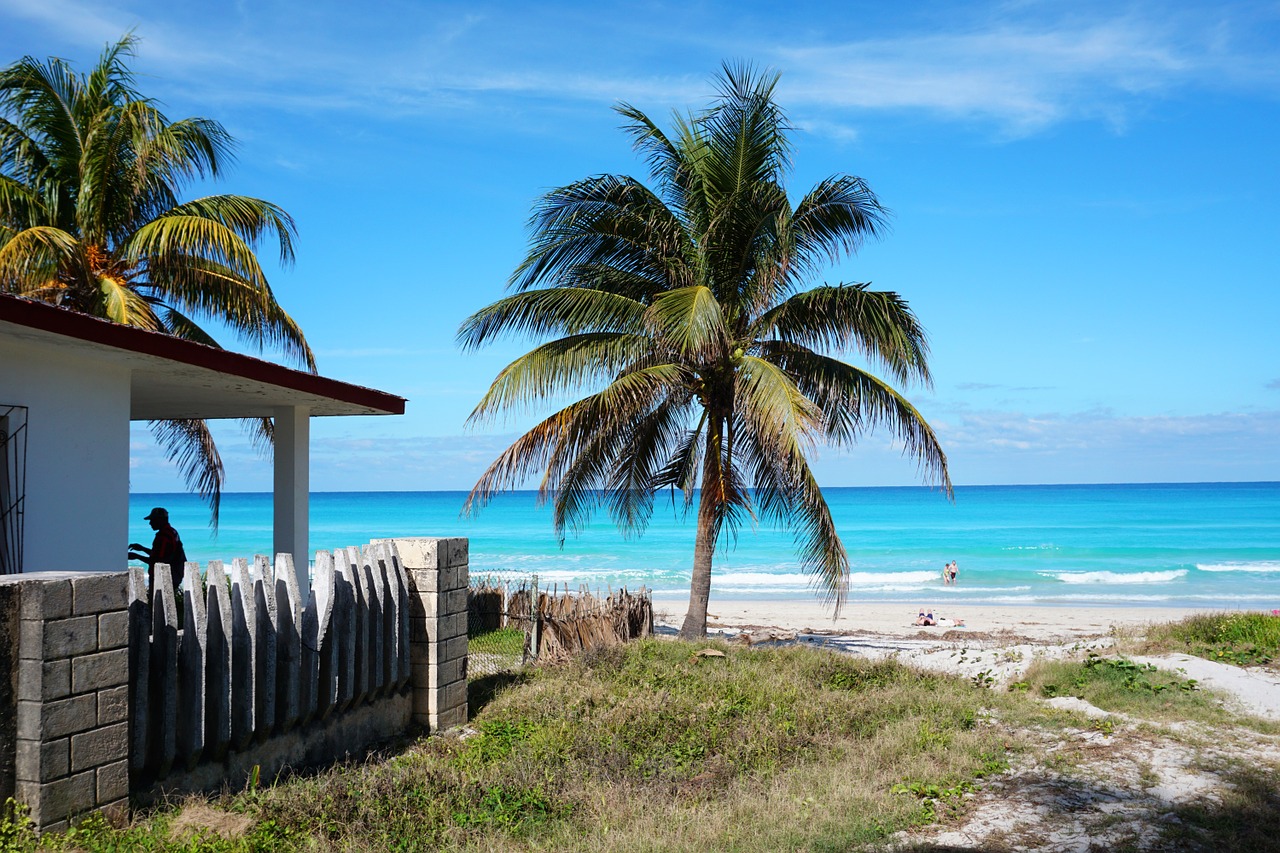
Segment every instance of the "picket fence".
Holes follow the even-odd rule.
[[[404,696],[410,682],[410,581],[393,545],[380,543],[316,553],[312,585],[304,600],[291,557],[281,553],[272,566],[266,557],[233,560],[229,577],[222,561],[210,561],[202,574],[198,563],[186,562],[180,597],[175,595],[169,570],[156,569],[154,590],[148,590],[146,569],[130,569],[130,774],[134,785],[155,783],[206,762],[218,762],[280,736],[385,697]]]

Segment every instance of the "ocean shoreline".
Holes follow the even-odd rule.
[[[952,505],[916,487],[824,489],[849,559],[849,600],[888,608],[925,606],[964,612],[1007,606],[1037,611],[1046,606],[1105,608],[1139,606],[1208,609],[1272,608],[1280,606],[1280,483],[963,487]],[[623,536],[603,511],[577,536],[556,540],[549,511],[529,493],[502,494],[478,517],[459,519],[461,496],[453,492],[313,493],[310,522],[311,549],[357,546],[376,538],[423,535],[461,536],[469,539],[471,579],[514,587],[537,580],[538,585],[600,590],[647,587],[668,607],[682,609],[689,588],[695,528],[693,519],[657,510],[642,538]],[[144,516],[151,506],[166,506],[192,560],[247,558],[271,548],[272,508],[270,494],[226,494],[217,538],[207,535],[208,511],[195,495],[131,494],[130,541],[150,541]],[[724,540],[713,565],[712,596],[724,600],[812,600],[817,593],[791,530],[762,525]],[[941,566],[954,560],[960,565],[957,585],[942,585]]]

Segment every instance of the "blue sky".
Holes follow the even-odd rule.
[[[861,175],[894,213],[892,232],[823,279],[866,282],[904,294],[929,330],[935,386],[904,389],[938,431],[958,484],[1280,479],[1280,6],[1275,3],[878,3],[395,3],[269,2],[222,4],[0,0],[0,62],[58,54],[87,69],[106,42],[131,29],[142,39],[133,68],[172,118],[201,114],[223,122],[240,143],[237,166],[215,189],[270,198],[294,214],[300,229],[297,265],[270,274],[280,300],[304,327],[326,375],[407,396],[404,418],[319,419],[313,427],[313,489],[466,489],[523,422],[467,429],[464,419],[498,369],[522,349],[517,342],[466,355],[453,342],[460,320],[500,296],[526,245],[525,221],[539,193],[592,173],[644,174],[610,107],[626,99],[658,118],[706,105],[721,61],[743,59],[783,72],[778,95],[796,127],[793,196],[829,173]],[[852,453],[819,452],[816,468],[827,486],[916,483],[916,469],[883,436],[871,435]],[[270,469],[232,427],[219,429],[231,491],[270,489]],[[180,490],[179,481],[142,430],[135,430],[131,486],[136,491]]]

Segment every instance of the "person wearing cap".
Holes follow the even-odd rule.
[[[148,548],[138,543],[129,543],[129,559],[140,560],[148,565],[149,587],[154,590],[154,566],[161,563],[169,565],[175,591],[180,589],[183,578],[186,559],[185,551],[178,532],[170,525],[168,510],[162,507],[155,507],[145,518],[156,533],[152,546]]]

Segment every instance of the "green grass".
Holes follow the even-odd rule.
[[[1153,626],[1148,630],[1142,650],[1148,652],[1184,652],[1207,658],[1244,666],[1274,664],[1280,657],[1280,618],[1269,613],[1244,611],[1208,614],[1191,616],[1176,622]]]
[[[985,679],[946,677],[887,660],[875,662],[804,647],[746,649],[722,644],[648,640],[590,653],[562,666],[535,668],[472,682],[470,734],[421,740],[387,757],[140,814],[125,828],[112,828],[99,818],[37,842],[17,811],[0,814],[0,853],[133,851],[524,850],[881,850],[899,830],[959,817],[985,777],[1005,770],[1015,753],[1030,749],[1044,766],[1072,766],[1068,752],[1041,752],[1044,731],[1084,726],[1077,715],[1044,707],[1045,695],[1078,695],[1100,707],[1152,721],[1203,720],[1207,731],[1238,723],[1188,680],[1115,657],[1035,664],[1017,690],[994,690]],[[1181,831],[1228,849],[1274,835],[1275,766],[1233,769],[1236,788],[1221,805],[1207,802],[1180,807]],[[1103,719],[1087,725],[1119,738],[1121,723]],[[710,646],[724,657],[697,654]]]
[[[1222,708],[1216,697],[1200,688],[1195,681],[1120,657],[1106,657],[1091,653],[1085,661],[1044,661],[1033,664],[1022,681],[1010,687],[1043,697],[1072,696],[1080,698],[1101,709],[1126,714],[1148,720],[1166,722],[1194,720],[1212,724],[1225,724],[1236,719]],[[1268,732],[1280,730],[1280,726],[1254,721],[1255,726]]]
[[[482,632],[470,635],[468,645],[470,653],[484,653],[519,658],[523,655],[526,635],[523,630],[516,628],[504,628],[495,630]]]
[[[990,712],[1027,699],[976,687],[968,680],[931,674],[889,661],[876,663],[806,648],[755,649],[651,640],[592,653],[563,666],[537,669],[495,688],[489,703],[476,710],[469,738],[429,738],[389,759],[335,769],[205,803],[143,817],[122,831],[95,822],[64,844],[77,850],[520,850],[531,849],[636,850],[848,850],[882,843],[895,832],[959,812],[976,780],[1005,768],[1007,751],[1020,743],[1007,729],[984,723]],[[193,810],[249,818],[241,834],[224,840],[187,817]],[[696,651],[711,646],[726,657],[700,657]]]

